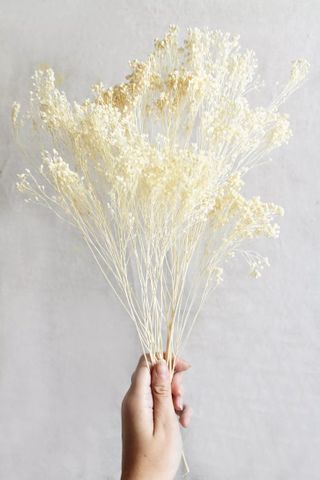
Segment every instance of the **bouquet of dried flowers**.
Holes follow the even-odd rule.
[[[39,162],[19,175],[18,190],[28,195],[26,201],[46,206],[78,229],[99,266],[102,273],[134,323],[144,352],[153,363],[164,355],[173,373],[176,358],[189,335],[205,300],[223,279],[224,262],[238,254],[248,263],[251,276],[258,277],[268,262],[267,258],[247,247],[257,237],[278,237],[279,229],[273,218],[283,214],[283,209],[273,203],[262,201],[259,196],[247,198],[242,193],[245,175],[250,169],[263,163],[274,149],[287,142],[291,135],[288,115],[280,112],[278,107],[304,82],[309,66],[305,59],[292,62],[291,77],[267,107],[252,107],[249,102],[250,92],[261,87],[262,82],[256,73],[257,63],[254,51],[240,49],[239,37],[207,29],[189,28],[183,43],[179,43],[177,26],[171,26],[162,40],[156,39],[153,51],[145,61],[130,61],[131,72],[123,83],[107,88],[101,83],[92,86],[92,95],[81,103],[69,101],[65,93],[57,87],[53,70],[48,68],[35,70],[29,105],[24,114],[19,114],[20,104],[14,103],[12,113],[13,128],[20,139],[22,131],[39,146]]]

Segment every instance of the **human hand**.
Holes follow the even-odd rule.
[[[163,360],[155,365],[150,372],[143,355],[131,379],[131,385],[122,402],[122,441],[123,445],[122,456],[122,480],[172,480],[178,469],[182,453],[182,442],[179,423],[185,428],[189,425],[192,414],[191,408],[187,405],[183,405],[182,398],[182,373],[191,366],[182,359],[177,359],[173,377],[171,382],[169,371],[166,362]],[[179,418],[177,422],[177,414]]]

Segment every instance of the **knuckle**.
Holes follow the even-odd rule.
[[[180,397],[181,396],[185,393],[184,388],[182,385],[179,385],[177,389],[177,393]]]
[[[158,396],[159,396],[163,397],[168,396],[169,392],[169,388],[167,385],[161,384],[154,384],[152,388],[154,393]]]
[[[130,388],[125,395],[122,401],[121,405],[121,409],[122,411],[126,411],[131,408],[134,401],[134,398],[132,394]]]
[[[144,362],[145,361],[145,357],[143,353],[141,356],[140,354],[139,362],[140,364]]]
[[[138,366],[148,366],[148,362],[150,362],[150,355],[148,354],[142,354],[139,359]]]

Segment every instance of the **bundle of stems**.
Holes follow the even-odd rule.
[[[78,229],[100,268],[102,273],[135,325],[144,352],[153,363],[165,356],[172,375],[176,358],[187,339],[207,297],[222,281],[224,262],[238,254],[248,263],[250,274],[258,278],[268,259],[246,246],[258,237],[277,237],[280,230],[273,217],[284,214],[282,208],[259,197],[245,198],[242,192],[245,176],[250,169],[267,161],[270,152],[289,140],[291,133],[288,115],[279,112],[279,106],[304,82],[309,66],[306,60],[293,61],[290,77],[267,107],[250,106],[249,97],[264,84],[257,74],[257,61],[253,51],[241,49],[238,36],[206,29],[188,28],[183,42],[179,42],[179,29],[172,25],[162,40],[156,39],[152,53],[143,61],[130,61],[131,72],[121,84],[108,88],[101,83],[93,85],[91,96],[80,103],[68,100],[65,92],[58,88],[52,68],[37,69],[32,77],[33,83],[29,103],[24,113],[20,113],[20,104],[14,103],[12,111],[13,126],[19,142],[23,145],[30,141],[39,148],[39,155],[30,159],[30,166],[19,177],[17,188],[27,196],[25,200],[46,206]]]

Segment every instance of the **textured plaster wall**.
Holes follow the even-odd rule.
[[[286,79],[291,60],[300,56],[308,58],[312,65],[310,80],[287,104],[295,134],[290,143],[272,156],[274,161],[251,174],[249,191],[285,206],[280,241],[260,243],[260,249],[270,256],[271,267],[258,282],[248,278],[244,267],[239,261],[215,296],[210,299],[184,355],[193,365],[186,381],[186,394],[195,411],[193,423],[185,436],[185,448],[194,480],[320,480],[320,345],[319,298],[319,36],[320,2],[316,0],[135,1],[85,0],[0,0],[0,124],[0,188],[0,480],[103,480],[119,479],[120,451],[120,403],[139,353],[139,347],[134,329],[107,287],[96,266],[78,236],[46,211],[24,204],[15,191],[15,174],[23,168],[22,158],[12,139],[8,120],[11,101],[23,98],[30,87],[29,78],[36,66],[47,63],[64,76],[64,89],[79,99],[97,79],[109,84],[120,81],[128,71],[127,61],[132,58],[144,58],[152,45],[154,36],[162,36],[170,23],[217,28],[241,34],[243,45],[255,48],[260,62],[260,70],[270,87],[261,98],[266,101],[276,79]]]

